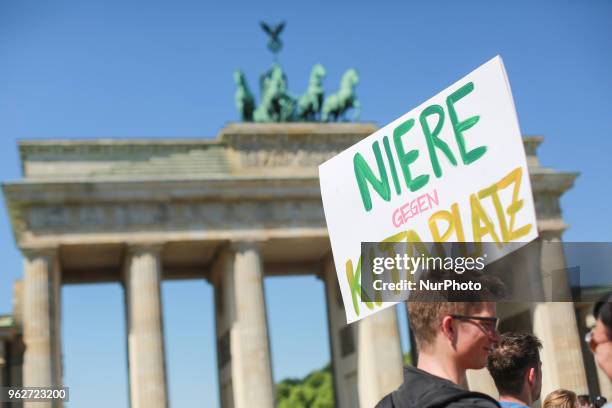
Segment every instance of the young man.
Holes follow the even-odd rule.
[[[496,348],[488,355],[487,367],[500,394],[500,404],[502,408],[529,408],[540,396],[542,381],[541,361],[539,351],[542,347],[541,343],[537,337],[528,333],[507,333],[502,336]]]
[[[419,350],[417,367],[406,367],[404,373],[404,384],[380,401],[376,408],[424,408],[435,407],[462,408],[466,407],[495,408],[499,406],[493,398],[481,393],[467,391],[466,370],[484,368],[488,355],[499,338],[497,329],[496,304],[491,300],[491,295],[502,290],[499,283],[493,285],[483,285],[482,291],[475,291],[470,294],[463,293],[459,299],[475,299],[473,302],[457,301],[457,293],[439,291],[431,295],[416,292],[412,294],[413,300],[408,303],[410,323]]]

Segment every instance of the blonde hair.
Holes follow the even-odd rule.
[[[575,393],[571,391],[563,389],[558,389],[548,394],[544,401],[543,408],[575,408],[577,405],[577,397]]]

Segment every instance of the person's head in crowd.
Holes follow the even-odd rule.
[[[419,367],[436,375],[449,379],[457,384],[465,384],[465,370],[470,369],[481,369],[486,365],[487,357],[499,339],[499,334],[497,330],[496,303],[492,300],[502,297],[504,293],[503,284],[496,278],[483,274],[477,276],[470,274],[469,279],[476,280],[482,284],[482,290],[464,291],[440,290],[432,292],[417,290],[411,293],[408,304],[409,321],[416,340],[419,353]],[[436,282],[451,279],[458,281],[468,278],[451,272],[431,271],[420,278]]]
[[[599,366],[606,374],[611,381],[612,379],[612,292],[601,298],[595,305],[593,311],[593,315],[596,320],[595,326],[591,331],[587,333],[585,340],[588,344],[590,349],[593,353],[596,361]]]
[[[543,408],[577,408],[577,397],[575,393],[571,391],[564,389],[558,389],[548,394],[544,401]]]
[[[543,347],[540,341],[535,335],[528,333],[504,333],[497,345],[488,356],[487,367],[499,392],[501,401],[516,402],[529,406],[540,397],[542,382],[542,375],[540,355],[539,350]]]
[[[420,281],[426,280],[435,285],[453,280],[456,285],[471,279],[475,286],[466,290],[428,290],[417,282],[416,289],[411,291],[408,301],[409,320],[419,353],[416,367],[408,366],[404,368],[404,382],[400,387],[388,394],[377,404],[375,408],[412,407],[499,408],[498,402],[490,396],[467,390],[466,370],[471,369],[479,369],[485,367],[487,356],[499,338],[497,327],[496,305],[495,301],[504,295],[504,287],[500,280],[484,273],[457,274],[452,271],[430,271],[419,277]],[[476,283],[481,284],[480,288],[476,288]]]
[[[594,408],[594,406],[591,402],[590,397],[589,395],[578,395],[577,398],[577,407],[580,408]]]

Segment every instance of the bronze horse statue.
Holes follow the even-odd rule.
[[[241,115],[241,119],[246,122],[253,121],[253,115],[255,108],[255,100],[252,93],[250,91],[244,75],[242,71],[236,70],[234,73],[234,81],[237,87],[236,89],[235,98],[236,107]]]
[[[262,92],[260,105],[255,109],[253,117],[256,122],[288,122],[293,120],[295,113],[296,105],[295,100],[288,92],[286,78],[279,64],[274,64],[268,72],[262,77],[261,84]]]
[[[325,68],[320,64],[316,64],[312,69],[308,88],[305,94],[300,97],[298,101],[298,105],[299,111],[298,116],[298,120],[305,121],[313,121],[317,120],[322,108],[324,96],[324,90],[322,84],[323,79],[326,74]]]
[[[354,90],[359,81],[359,77],[357,71],[352,68],[345,72],[341,80],[340,89],[337,93],[333,94],[326,98],[323,105],[322,120],[325,121],[336,121],[340,118],[344,118],[344,114],[352,107],[354,110],[353,121],[358,118],[360,111],[360,104],[356,97]]]

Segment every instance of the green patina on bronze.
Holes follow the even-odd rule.
[[[326,74],[325,68],[320,64],[315,64],[312,69],[307,90],[303,95],[296,96],[289,92],[287,76],[278,62],[278,54],[282,48],[280,36],[285,26],[284,22],[274,25],[261,22],[261,27],[269,37],[268,48],[273,54],[273,64],[265,73],[260,76],[260,103],[256,106],[255,97],[249,87],[244,73],[240,70],[234,71],[234,79],[236,87],[235,103],[242,121],[263,123],[276,122],[290,122],[347,121],[346,113],[353,108],[352,120],[357,120],[360,112],[360,105],[355,94],[355,87],[360,80],[357,71],[352,68],[345,72],[340,83],[340,89],[326,98],[323,86],[323,80]]]

